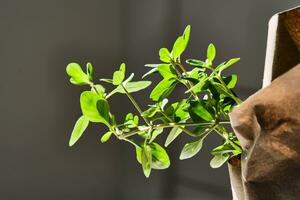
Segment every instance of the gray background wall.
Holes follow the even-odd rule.
[[[76,61],[83,64],[88,61],[94,63],[97,77],[109,77],[122,61],[128,63],[128,71],[133,71],[140,77],[145,70],[142,64],[158,62],[157,52],[160,47],[171,47],[172,43],[188,23],[192,25],[191,45],[187,53],[193,57],[203,57],[208,43],[214,42],[218,50],[218,61],[239,56],[243,60],[233,69],[239,76],[238,92],[244,98],[260,88],[262,82],[268,20],[274,13],[300,4],[300,1],[264,0],[241,1],[229,0],[225,1],[167,0],[142,1],[138,0],[80,0],[67,1],[43,0],[0,0],[0,64],[1,68],[0,91],[0,199],[7,200],[29,199],[34,200],[83,200],[114,200],[133,199],[153,200],[178,199],[182,200],[203,199],[231,199],[229,180],[226,167],[216,170],[210,169],[208,162],[211,157],[208,152],[217,141],[217,137],[210,137],[202,152],[196,158],[179,162],[178,155],[186,137],[169,148],[173,162],[170,170],[154,172],[150,179],[144,179],[140,166],[136,163],[133,147],[113,139],[106,145],[99,145],[99,139],[105,127],[90,126],[85,135],[74,148],[67,148],[68,140],[75,121],[80,114],[79,97],[82,88],[74,87],[69,84],[65,72],[67,63]],[[119,96],[111,100],[113,111],[119,116],[132,109],[126,98]],[[141,104],[145,105],[150,102],[145,99],[144,93],[134,95]]]

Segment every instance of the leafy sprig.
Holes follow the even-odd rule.
[[[184,145],[180,157],[181,161],[193,157],[201,150],[205,138],[211,134],[216,133],[222,138],[222,143],[211,151],[213,157],[210,163],[211,167],[216,168],[221,166],[231,157],[241,154],[242,149],[234,133],[227,129],[226,124],[230,124],[228,115],[235,105],[242,102],[233,91],[237,81],[237,75],[224,76],[222,72],[237,62],[240,58],[234,58],[215,66],[216,49],[213,44],[208,44],[206,60],[192,59],[187,59],[185,63],[181,62],[181,57],[189,44],[191,26],[187,26],[182,35],[177,38],[171,51],[166,48],[159,49],[160,64],[146,64],[145,66],[151,68],[142,78],[154,74],[158,74],[163,78],[154,88],[150,94],[150,98],[154,103],[143,111],[132,94],[150,86],[151,81],[133,81],[134,73],[126,79],[126,66],[123,62],[117,71],[113,73],[112,79],[100,79],[100,81],[115,86],[108,94],[104,86],[93,81],[93,67],[91,63],[87,63],[85,73],[78,63],[70,63],[66,70],[72,84],[77,85],[89,85],[91,89],[83,92],[80,96],[80,103],[82,114],[77,121],[72,132],[69,145],[73,146],[81,136],[91,122],[104,124],[108,130],[101,138],[101,142],[105,144],[112,136],[131,144],[135,147],[137,160],[141,165],[145,176],[149,177],[152,169],[167,169],[170,165],[170,160],[165,148],[155,142],[156,138],[171,128],[164,145],[167,148],[174,140],[184,133],[190,136],[192,141]],[[119,93],[126,95],[136,109],[136,114],[128,113],[125,117],[123,122],[117,122],[114,115],[110,112],[109,98]],[[181,99],[171,102],[167,99],[179,84],[187,88]]]

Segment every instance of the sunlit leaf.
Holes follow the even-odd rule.
[[[204,106],[202,102],[196,101],[191,101],[190,104],[189,110],[190,114],[194,114],[206,121],[212,121],[214,119],[212,115],[210,113]]]
[[[120,85],[124,79],[125,77],[125,73],[126,67],[125,63],[123,63],[120,65],[120,69],[119,70],[114,72],[113,77],[113,85]]]
[[[81,116],[77,121],[78,122],[76,122],[71,135],[69,142],[69,146],[73,146],[78,140],[82,135],[87,127],[88,127],[89,121],[85,116]]]
[[[135,82],[129,82],[125,84],[123,84],[126,89],[129,93],[133,93],[144,89],[151,85],[151,81],[139,81]],[[122,88],[124,87],[119,86],[113,90],[108,96],[110,96],[116,93],[121,93],[125,94],[126,93],[124,89]]]
[[[175,61],[184,51],[186,46],[186,44],[182,36],[178,37],[173,46],[172,53],[172,57]]]
[[[170,64],[162,64],[158,66],[157,69],[161,76],[165,79],[176,78],[177,76],[176,72],[172,67]]]
[[[233,74],[233,75],[227,77],[223,79],[225,83],[227,86],[227,88],[232,89],[234,88],[237,82],[237,75]]]
[[[216,68],[216,71],[218,71],[222,72],[223,71],[234,64],[240,60],[240,58],[234,58],[232,59],[231,59],[227,62],[225,64],[221,65]]]
[[[185,29],[182,36],[184,41],[184,48],[185,50],[187,46],[188,46],[190,38],[191,27],[189,24]]]
[[[166,48],[161,48],[159,51],[160,60],[163,62],[168,63],[171,61],[170,54],[169,50]]]
[[[92,122],[100,122],[105,124],[108,126],[109,126],[109,122],[108,118],[109,114],[108,115],[109,110],[109,106],[106,100],[102,98],[98,95],[95,93],[91,91],[86,91],[82,93],[80,97],[80,103],[82,112],[84,116]]]
[[[149,177],[151,172],[152,156],[151,147],[147,145],[143,147],[142,152],[142,156],[141,158],[143,171],[145,176],[148,178]]]
[[[66,70],[67,73],[70,77],[70,82],[75,85],[86,85],[90,84],[90,80],[88,75],[84,73],[81,67],[78,63],[71,63],[67,65]]]
[[[218,168],[220,167],[229,159],[230,155],[228,154],[216,154],[210,162],[210,166],[213,168]]]
[[[165,142],[165,147],[169,146],[180,134],[181,132],[182,134],[182,129],[178,126],[176,126],[172,128],[168,136],[167,137],[166,141]]]
[[[86,65],[86,74],[89,76],[89,80],[92,81],[93,79],[94,70],[92,65],[89,61]]]
[[[106,142],[110,139],[112,134],[114,134],[110,131],[106,132],[101,138],[101,143],[105,143]]]
[[[186,62],[187,64],[197,67],[206,67],[206,63],[203,61],[195,59],[187,59]]]
[[[159,135],[163,132],[163,128],[161,128],[153,130],[152,135],[149,141],[149,143],[152,143],[157,137]]]
[[[151,167],[158,170],[167,169],[170,165],[170,159],[165,149],[158,144],[156,143],[151,143],[150,148],[151,146],[152,152],[152,163]]]
[[[161,100],[165,98],[174,90],[176,82],[176,79],[164,79],[153,89],[150,95],[150,97],[153,101],[157,101]]]
[[[216,50],[215,46],[211,43],[212,44],[209,44],[207,51],[207,58],[211,64],[214,60],[216,55]]]

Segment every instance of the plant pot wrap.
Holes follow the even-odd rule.
[[[300,65],[298,65],[283,75],[274,80],[270,85],[259,91],[250,97],[244,102],[240,106],[236,107],[230,115],[232,126],[244,150],[241,160],[241,164],[240,169],[236,166],[231,165],[229,169],[235,198],[241,200],[300,200]]]

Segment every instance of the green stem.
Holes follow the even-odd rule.
[[[196,135],[190,131],[181,126],[178,126],[180,129],[189,135],[193,137],[196,137]],[[161,110],[161,112],[167,119],[168,120],[172,123],[172,119],[168,116]]]
[[[222,137],[233,146],[238,146],[242,151],[242,147],[239,145],[230,140],[229,138],[224,135],[225,134],[229,135],[228,134],[226,131],[226,133],[222,132],[216,128],[213,129],[217,132],[215,133],[217,133]]]
[[[138,104],[132,96],[127,90],[121,82],[121,86],[124,90],[127,96],[130,100],[139,113],[141,117],[142,117],[146,124],[148,124],[150,127],[151,125],[147,118],[142,115],[142,111]]]
[[[183,74],[187,76],[187,72],[184,66],[179,62],[173,62],[171,63],[173,67],[177,70],[176,67],[177,64],[183,72]],[[190,89],[194,86],[193,83],[189,82],[191,81],[187,81],[183,84],[189,89]],[[196,93],[195,94],[192,90],[191,93],[195,99],[195,100],[199,100],[199,98]],[[180,76],[181,76],[181,75],[179,72]]]
[[[178,126],[180,128],[182,126],[206,126],[213,125],[213,126],[217,123],[213,122],[204,122],[199,123],[191,122],[189,123],[175,123],[159,124],[151,126],[145,127],[139,127],[135,130],[127,133],[120,136],[122,138],[127,138],[137,134],[138,133],[142,131],[147,131],[152,128],[153,130],[162,128],[166,128]],[[230,124],[230,121],[219,121],[218,124]],[[191,136],[193,137],[197,136],[195,134],[191,133]]]
[[[208,69],[210,69],[213,73],[215,76],[220,82],[227,90],[231,95],[231,96],[237,104],[241,104],[242,102],[242,100],[235,96],[230,89],[228,89],[226,84],[223,80],[221,76],[216,72],[212,66],[208,67]]]

